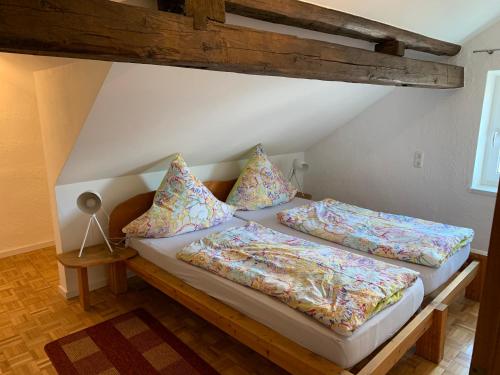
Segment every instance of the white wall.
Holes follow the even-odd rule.
[[[465,66],[465,88],[456,90],[437,90],[398,88],[345,125],[334,131],[332,135],[306,151],[306,158],[311,167],[305,182],[305,190],[314,194],[315,198],[330,196],[343,201],[374,209],[409,215],[472,228],[476,230],[476,239],[473,244],[476,248],[487,249],[491,227],[491,222],[495,197],[469,192],[473,169],[487,70],[500,69],[500,55],[473,54],[471,50],[499,47],[500,22],[464,44],[463,52],[454,61]],[[424,169],[413,169],[413,154],[417,150],[425,152]]]
[[[88,222],[88,216],[80,212],[75,205],[76,200],[80,193],[90,190],[99,192],[103,198],[104,208],[99,215],[100,222],[107,227],[107,221],[106,212],[110,213],[115,206],[125,200],[135,195],[156,189],[167,171],[158,171],[149,173],[112,178],[56,186],[56,194],[62,251],[68,251],[79,248]],[[211,180],[229,180],[237,177],[246,161],[245,160],[191,167],[191,171],[200,179],[204,181]],[[69,298],[78,294],[76,274],[73,270],[67,270],[61,274],[60,287],[61,292]],[[295,158],[304,160],[304,153],[295,153],[273,156],[269,157],[287,176]],[[103,268],[95,267],[89,271],[89,283],[92,290],[106,285],[106,275]],[[102,243],[102,239],[95,229],[88,240],[89,245]],[[299,181],[302,186],[303,176],[299,174]]]

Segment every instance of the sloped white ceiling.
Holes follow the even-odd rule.
[[[256,76],[157,66],[114,63],[95,102],[92,110],[59,179],[61,184],[140,173],[145,171],[162,169],[166,166],[161,161],[174,152],[182,152],[191,166],[239,159],[256,143],[263,142],[269,154],[280,154],[305,150],[338,127],[346,122],[386,94],[391,88],[379,86]]]

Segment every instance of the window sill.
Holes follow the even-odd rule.
[[[484,195],[492,197],[496,197],[497,195],[497,190],[495,187],[479,185],[475,185],[470,187],[469,191],[473,193]]]

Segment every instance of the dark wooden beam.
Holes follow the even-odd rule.
[[[452,56],[459,53],[461,46],[431,38],[412,32],[375,21],[339,11],[296,0],[226,0],[226,12],[281,24],[360,39],[376,43],[380,43],[392,40],[397,40],[405,44],[406,48],[438,55],[445,55]]]
[[[497,196],[490,241],[484,286],[481,298],[472,359],[470,374],[477,375],[494,375],[500,373],[500,268],[500,200]]]
[[[261,31],[209,21],[206,31],[194,30],[192,18],[160,11],[125,5],[106,0],[0,0],[0,51],[125,62],[166,65],[240,73],[374,84],[439,88],[455,88],[463,86],[463,67],[432,62],[413,60],[325,42],[298,38],[293,36]]]
[[[184,11],[186,16],[193,17],[194,21],[194,28],[197,30],[207,30],[209,20],[224,23],[225,21],[225,4],[224,0],[185,0],[185,7]]]
[[[375,47],[375,51],[378,52],[393,55],[402,57],[403,55],[404,57],[406,47],[404,43],[401,42],[396,40],[391,40],[393,41],[388,41],[381,43],[376,44]]]

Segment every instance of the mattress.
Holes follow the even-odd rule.
[[[414,270],[420,273],[420,276],[423,282],[425,296],[436,290],[445,283],[456,273],[469,257],[470,253],[470,244],[461,248],[447,260],[438,268],[434,268],[389,258],[382,257],[346,247],[293,229],[280,223],[276,217],[277,212],[311,203],[310,201],[300,198],[295,198],[291,202],[277,206],[254,211],[236,211],[235,216],[241,219],[249,221],[254,221],[260,224],[283,233],[302,238],[310,241],[343,249],[351,252],[380,260],[389,263]]]
[[[134,238],[130,240],[130,246],[136,249],[141,256],[196,288],[232,307],[249,317],[269,327],[306,348],[332,361],[345,368],[351,367],[363,359],[397,332],[412,316],[418,309],[423,299],[423,286],[420,279],[404,292],[400,301],[374,316],[348,337],[338,335],[306,315],[293,309],[273,298],[254,290],[220,277],[207,271],[178,260],[175,255],[181,248],[211,233],[227,229],[231,227],[244,225],[245,221],[233,217],[232,220],[216,227],[171,238],[155,239],[144,239]]]

